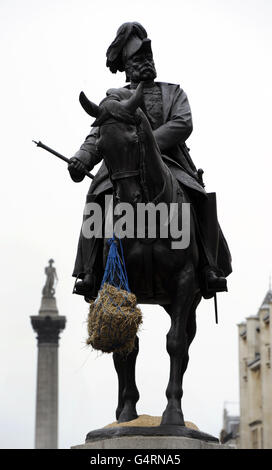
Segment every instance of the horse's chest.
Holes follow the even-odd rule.
[[[124,246],[125,260],[129,283],[131,291],[135,293],[140,303],[167,303],[168,295],[166,294],[169,280],[178,270],[180,264],[176,255],[170,248],[170,243],[168,240],[150,239],[138,240],[125,240]]]

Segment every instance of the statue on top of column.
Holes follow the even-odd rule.
[[[56,269],[53,265],[54,261],[55,260],[51,259],[48,261],[49,265],[45,267],[46,281],[46,282],[43,288],[42,293],[43,297],[49,298],[53,298],[55,293],[55,289],[54,286],[58,280]]]

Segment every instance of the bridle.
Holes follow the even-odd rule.
[[[140,186],[142,187],[143,193],[147,201],[157,204],[163,195],[165,191],[166,185],[166,180],[164,180],[163,187],[159,194],[155,196],[152,201],[150,201],[148,188],[146,184],[145,171],[145,147],[144,143],[143,132],[140,127],[141,119],[139,115],[135,114],[129,123],[135,125],[138,139],[139,154],[140,160],[140,164],[138,169],[134,170],[126,170],[122,171],[118,170],[113,172],[108,168],[110,178],[112,182],[113,182],[128,178],[138,176],[140,177]],[[112,117],[109,112],[109,119],[104,115],[103,122],[99,126],[109,125],[113,122],[119,121],[124,123],[128,123],[124,120],[118,119],[115,116],[113,120]],[[103,154],[100,155],[104,158]]]
[[[129,124],[135,125],[138,139],[138,144],[140,160],[140,164],[138,169],[132,170],[118,170],[114,172],[111,171],[110,167],[108,167],[108,170],[111,181],[113,182],[132,177],[139,176],[140,178],[140,184],[144,192],[145,196],[149,197],[148,196],[147,189],[145,185],[144,170],[144,154],[145,156],[144,149],[143,140],[141,136],[140,124],[141,120],[139,116],[135,115],[130,117]],[[103,116],[103,122],[100,123],[100,127],[109,125],[118,121],[127,124],[127,120],[117,119],[114,115],[114,118],[109,112]],[[103,153],[98,149],[97,149],[101,157],[105,159]]]

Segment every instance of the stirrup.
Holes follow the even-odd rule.
[[[228,290],[227,286],[227,282],[224,275],[222,271],[210,266],[208,266],[202,270],[201,275],[201,291],[202,295],[205,299],[209,299],[213,297],[216,293],[223,292],[227,292]],[[210,286],[208,282],[207,276],[209,271],[213,271],[215,275],[215,276],[220,277],[225,281],[223,286]]]

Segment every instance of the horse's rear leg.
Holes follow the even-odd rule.
[[[185,426],[184,419],[181,407],[181,400],[183,392],[182,387],[182,378],[187,366],[189,357],[188,352],[189,345],[193,338],[195,333],[192,328],[192,334],[188,336],[188,321],[193,308],[195,292],[195,280],[193,268],[189,266],[186,271],[184,270],[177,283],[177,293],[171,305],[165,310],[171,315],[171,326],[167,336],[167,350],[170,356],[170,374],[169,381],[166,392],[168,403],[166,408],[163,414],[161,424],[168,425],[176,425]]]
[[[191,308],[187,323],[187,346],[188,344],[187,350],[183,358],[182,364],[181,375],[181,386],[182,386],[184,374],[187,368],[189,360],[189,347],[193,340],[195,336],[196,332],[196,309],[201,300],[201,296],[200,291],[195,297],[194,301]],[[182,389],[182,393],[183,395],[183,391]]]
[[[136,409],[136,404],[139,399],[139,393],[136,385],[135,376],[135,369],[136,361],[139,350],[139,340],[136,336],[134,350],[126,357],[117,353],[113,354],[114,365],[118,376],[118,405],[116,411],[116,419],[120,422],[130,421],[137,418],[138,416]]]

